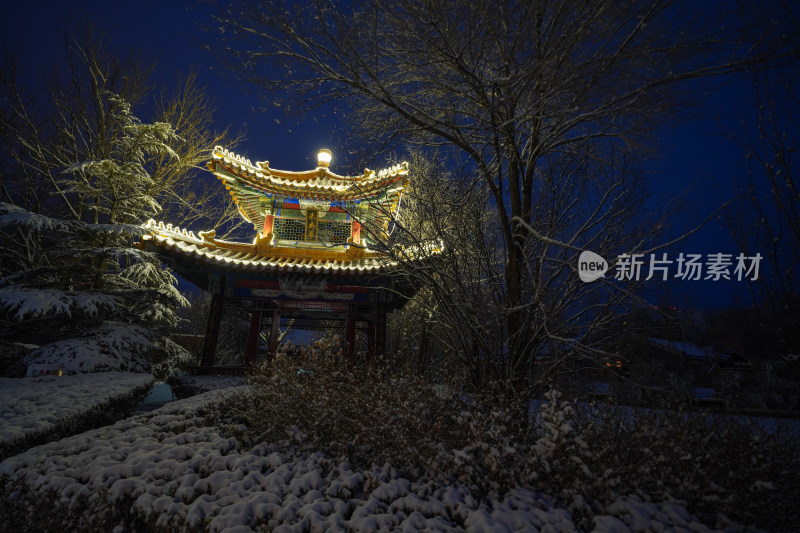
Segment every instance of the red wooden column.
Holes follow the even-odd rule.
[[[362,226],[358,221],[354,220],[352,223],[351,236],[354,243],[360,243],[360,237]]]
[[[278,347],[278,342],[280,334],[280,320],[281,316],[280,312],[280,308],[276,308],[273,312],[269,345],[269,350],[268,357],[270,364],[275,359]]]
[[[352,309],[348,308],[345,326],[345,344],[344,351],[345,361],[349,364],[353,362],[355,346],[355,337],[356,316]]]
[[[265,218],[262,234],[263,237],[266,237],[268,234],[273,232],[274,220],[275,217],[272,215],[266,215]]]
[[[255,363],[258,349],[259,337],[261,329],[262,315],[262,310],[258,310],[252,312],[251,316],[247,347],[245,362],[245,366],[252,367]]]

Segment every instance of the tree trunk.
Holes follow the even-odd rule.
[[[505,376],[513,390],[520,390],[526,384],[528,367],[527,355],[528,335],[528,311],[524,307],[524,292],[526,273],[524,257],[522,251],[518,246],[512,245],[509,249],[509,254],[505,271],[506,291],[508,302],[508,310],[506,319],[507,335],[506,371]]]

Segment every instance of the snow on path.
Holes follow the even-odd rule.
[[[577,531],[571,512],[554,504],[553,499],[524,488],[512,491],[501,501],[484,502],[474,497],[466,487],[442,485],[426,479],[407,480],[387,465],[363,471],[353,469],[346,460],[302,451],[287,442],[277,445],[262,444],[247,450],[204,420],[203,407],[218,400],[222,392],[216,391],[171,403],[158,410],[36,448],[0,463],[0,499],[9,525],[25,530],[185,531],[238,532],[261,531],[537,531],[560,532]],[[653,504],[622,496],[609,509],[609,515],[592,517],[596,532],[658,531],[710,531],[676,503]]]
[[[57,376],[53,375],[23,378],[0,378],[0,458],[24,448],[26,443],[40,443],[50,435],[54,438],[58,438],[85,424],[88,418],[99,414],[102,421],[104,413],[128,403],[132,397],[143,396],[155,378],[149,374],[118,372]]]

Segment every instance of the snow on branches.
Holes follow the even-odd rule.
[[[92,203],[86,203],[85,207],[94,212],[96,218],[106,217],[109,223],[128,222],[139,222],[148,216],[159,212],[161,207],[148,191],[154,182],[146,166],[150,158],[157,157],[170,159],[179,157],[169,143],[180,140],[170,124],[162,122],[144,124],[132,113],[130,104],[117,95],[107,92],[106,97],[109,108],[108,114],[110,121],[109,147],[98,159],[78,161],[66,167],[62,173],[70,176],[61,181],[65,193],[76,193],[83,196],[100,200]]]
[[[91,316],[97,316],[99,312],[106,312],[113,311],[119,299],[109,295],[96,293],[67,292],[52,288],[38,289],[31,289],[13,285],[6,287],[0,288],[0,309],[13,314],[12,319],[17,320],[39,318],[47,316],[65,315],[70,317],[76,312]]]
[[[22,227],[34,231],[57,231],[66,230],[73,226],[73,221],[63,221],[54,219],[45,215],[30,212],[17,206],[8,203],[0,202],[0,228],[5,227]]]
[[[26,363],[54,363],[73,373],[106,370],[146,371],[151,363],[163,370],[171,370],[188,357],[188,352],[167,342],[161,336],[179,321],[174,309],[189,304],[176,288],[177,280],[154,255],[131,246],[145,231],[139,224],[161,209],[154,197],[151,170],[178,157],[172,146],[180,142],[171,125],[163,122],[143,123],[133,114],[129,103],[114,93],[104,93],[105,126],[89,150],[77,152],[72,162],[62,163],[60,178],[52,182],[51,201],[42,205],[37,213],[9,203],[0,203],[0,237],[5,245],[0,252],[0,337],[42,346],[27,354]],[[70,209],[59,208],[55,199],[67,199]]]

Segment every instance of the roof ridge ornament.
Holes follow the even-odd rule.
[[[365,248],[357,243],[355,241],[353,237],[347,239],[347,244],[345,248],[345,255],[349,261],[355,262],[361,260],[364,256]]]
[[[254,247],[257,255],[263,257],[269,257],[273,249],[275,244],[274,235],[271,231],[265,235],[258,234],[254,240]]]
[[[409,166],[407,162],[403,162],[383,169],[378,172],[378,178],[383,178],[391,175],[395,175],[400,173],[407,172]]]
[[[198,234],[202,240],[207,242],[214,243],[216,234],[216,231],[212,229],[212,230],[198,232]]]

